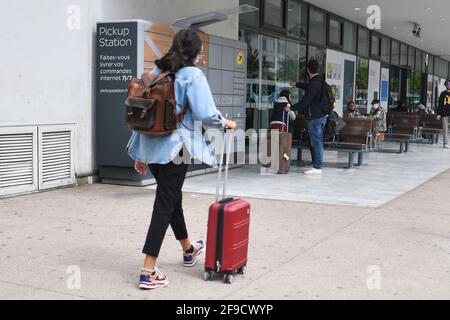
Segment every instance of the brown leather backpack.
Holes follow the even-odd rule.
[[[156,137],[161,137],[168,136],[176,130],[178,124],[182,122],[184,117],[188,110],[187,106],[179,115],[176,115],[176,106],[174,85],[175,81],[175,74],[168,72],[157,75],[145,74],[142,79],[133,78],[128,88],[128,98],[126,102],[127,111],[126,122],[130,130]]]

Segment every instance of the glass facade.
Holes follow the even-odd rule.
[[[415,48],[409,47],[408,48],[408,66],[413,69],[415,66]]]
[[[289,89],[293,92],[293,102],[295,103],[303,96],[303,91],[296,89],[290,89],[289,84],[290,81],[298,81],[303,80],[305,76],[306,60],[306,45],[301,44],[284,38],[279,38],[244,30],[241,30],[241,39],[246,42],[248,46],[247,83],[247,100],[246,104],[249,109],[248,115],[252,118],[247,124],[247,129],[252,128],[264,129],[268,128],[270,113],[273,104],[278,98],[280,92],[284,89]]]
[[[389,88],[390,92],[389,99],[389,106],[396,108],[398,106],[398,102],[400,98],[400,69],[397,67],[391,67],[390,70],[390,83]]]
[[[369,59],[357,58],[356,83],[356,98],[355,103],[356,101],[357,106],[363,113],[367,112],[368,100],[368,92],[369,70]]]
[[[264,0],[264,24],[265,24],[281,28],[285,25],[283,25],[284,19],[283,4],[284,0]]]
[[[288,0],[288,11],[287,30],[288,34],[292,36],[296,37],[303,41],[307,41],[307,6],[298,0]]]
[[[309,25],[309,41],[321,45],[325,45],[326,41],[326,14],[313,8],[310,8]]]
[[[391,45],[391,64],[395,65],[399,65],[400,63],[400,46],[398,41],[392,40]]]
[[[259,27],[260,23],[260,13],[261,12],[258,11],[254,12],[242,14],[241,14],[239,20],[240,18],[240,23],[245,24],[250,26]],[[240,3],[242,5],[246,4],[250,5],[259,9],[261,8],[261,0],[241,0]]]
[[[342,47],[342,31],[343,27],[341,22],[332,18],[330,18],[329,25],[329,44],[338,47]]]
[[[380,37],[376,35],[372,35],[371,44],[371,56],[379,59],[381,55],[380,52]]]
[[[247,128],[268,128],[271,110],[282,89],[290,89],[293,93],[294,103],[301,99],[305,91],[290,88],[289,81],[306,81],[306,59],[316,58],[320,65],[320,73],[325,77],[327,58],[327,48],[351,54],[356,56],[356,62],[350,68],[351,61],[343,61],[345,65],[340,66],[343,72],[342,79],[345,90],[341,93],[344,103],[352,99],[356,101],[360,111],[365,112],[369,102],[369,59],[380,61],[384,67],[389,69],[389,89],[388,102],[389,108],[395,108],[400,100],[404,100],[411,109],[420,103],[435,104],[437,83],[441,83],[449,74],[449,62],[433,56],[413,47],[385,35],[370,31],[366,27],[347,20],[332,13],[328,13],[301,0],[241,0],[240,4],[247,4],[260,8],[259,12],[241,15],[240,38],[248,44],[247,117]],[[351,72],[356,69],[356,74]]]
[[[369,41],[369,32],[368,30],[361,27],[359,27],[358,30],[358,55],[365,56],[363,57],[368,57],[369,55],[370,44]]]
[[[408,64],[408,47],[407,45],[402,43],[400,46],[400,65],[403,66],[407,66]]]
[[[391,43],[389,38],[383,37],[381,41],[381,61],[389,64],[391,60]]]
[[[346,21],[345,23],[344,21],[344,35],[343,37],[344,41],[343,46],[344,44],[344,51],[346,51],[352,53],[356,53],[357,35],[357,29],[356,25],[350,22]]]

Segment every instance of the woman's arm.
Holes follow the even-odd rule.
[[[191,83],[188,87],[187,92],[187,98],[189,103],[189,107],[195,121],[199,121],[203,122],[205,126],[220,127],[226,127],[226,120],[217,109],[214,100],[213,96],[206,78],[203,73],[202,73],[195,76]]]

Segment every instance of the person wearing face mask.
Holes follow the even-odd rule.
[[[450,114],[450,79],[447,79],[445,84],[446,86],[446,90],[441,93],[439,100],[438,108],[437,113],[438,114],[437,119],[440,120],[442,119],[443,131],[443,140],[444,148],[448,149],[450,148],[448,142],[448,121]]]
[[[381,103],[378,99],[374,99],[372,103],[372,107],[369,116],[373,121],[373,133],[378,140],[382,141],[384,137],[384,133],[386,132],[387,128],[386,114],[382,106],[381,107]]]
[[[146,77],[153,78],[162,73],[169,72],[175,74],[175,81],[174,88],[177,105],[177,111],[181,113],[185,105],[189,106],[182,122],[177,125],[177,129],[170,136],[154,137],[136,132],[133,133],[126,148],[130,157],[135,160],[135,169],[139,174],[144,175],[150,170],[157,183],[157,187],[153,213],[143,252],[146,257],[139,279],[139,288],[144,290],[165,287],[169,284],[168,278],[157,268],[156,264],[167,229],[170,225],[176,238],[180,243],[183,251],[182,260],[183,267],[193,267],[198,260],[199,255],[204,252],[205,246],[202,240],[192,243],[189,239],[182,207],[182,189],[190,163],[184,163],[178,164],[178,155],[183,158],[183,149],[188,150],[191,156],[210,166],[217,166],[217,160],[212,146],[200,130],[193,130],[195,122],[200,122],[205,126],[221,129],[227,128],[236,129],[236,122],[225,119],[217,109],[207,80],[202,70],[194,66],[202,50],[202,42],[196,31],[182,30],[175,35],[172,46],[168,53],[155,62],[156,68]]]
[[[353,118],[360,117],[360,113],[356,111],[356,104],[354,101],[350,101],[347,105],[347,109],[348,110],[344,111],[344,118]]]

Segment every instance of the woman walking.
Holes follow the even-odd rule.
[[[207,165],[216,166],[217,162],[214,151],[203,135],[201,130],[193,130],[195,121],[201,121],[203,125],[212,127],[236,129],[236,123],[223,118],[215,106],[212,94],[205,76],[201,70],[195,67],[202,49],[202,41],[195,31],[188,30],[182,30],[175,35],[171,49],[165,56],[155,62],[157,67],[150,73],[153,77],[163,72],[171,72],[175,74],[175,94],[177,105],[177,113],[181,113],[185,106],[189,104],[189,109],[173,134],[166,137],[153,137],[134,132],[127,146],[127,151],[131,158],[135,160],[135,168],[138,173],[144,175],[150,170],[157,183],[156,197],[151,222],[143,251],[146,256],[139,280],[139,289],[155,289],[169,285],[168,277],[157,267],[157,261],[166,232],[170,225],[183,250],[183,266],[192,268],[196,263],[198,258],[204,251],[204,244],[202,240],[192,243],[189,239],[182,206],[182,190],[189,164],[185,163],[179,164],[174,163],[175,158],[183,154],[183,149],[188,150],[191,156],[200,160]],[[201,141],[201,148],[196,144]]]

